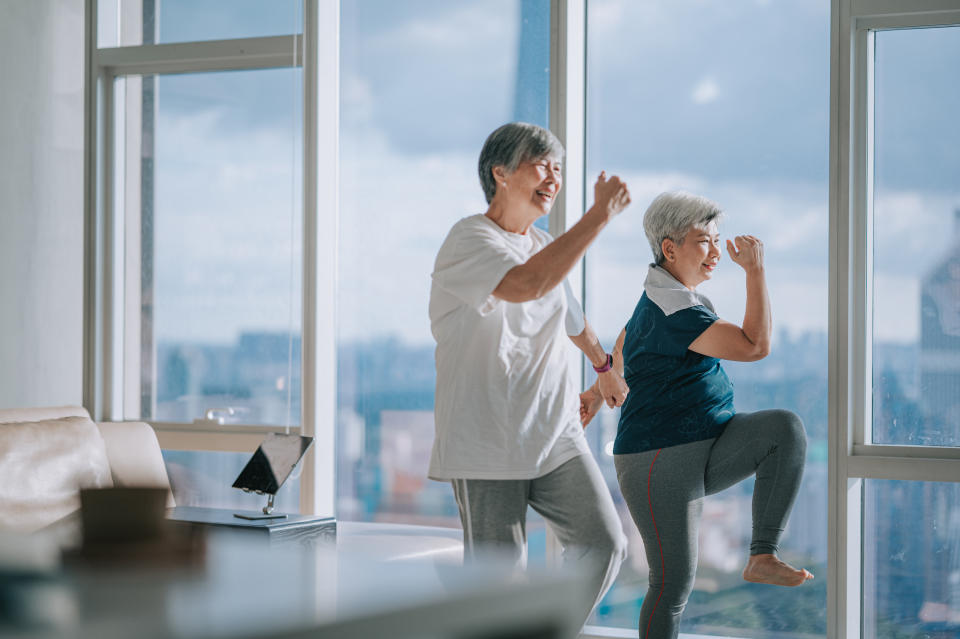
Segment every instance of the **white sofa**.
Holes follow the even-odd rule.
[[[62,522],[79,509],[79,489],[89,487],[132,486],[160,486],[171,489],[156,435],[151,427],[143,422],[122,422],[94,423],[84,408],[75,406],[49,408],[0,409],[0,530],[34,532]],[[174,506],[172,493],[168,493],[168,506]]]

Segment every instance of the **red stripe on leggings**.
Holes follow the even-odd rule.
[[[659,454],[662,449],[658,449],[657,453],[651,463],[648,476],[648,502],[658,544],[661,562],[661,568],[662,578],[661,589],[653,608],[648,623],[648,627],[645,635],[645,639],[649,637],[650,630],[652,623],[655,611],[657,607],[665,589],[665,565],[659,533],[654,516],[651,496],[650,491],[653,467],[656,460]]]

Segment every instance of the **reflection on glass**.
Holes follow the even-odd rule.
[[[253,511],[260,511],[267,503],[267,496],[242,491],[231,486],[252,456],[247,453],[230,453],[220,452],[163,450],[163,457],[177,506],[207,507]],[[297,513],[300,509],[300,471],[298,467],[276,492],[275,507],[278,513]]]
[[[338,318],[338,515],[341,519],[382,520],[460,527],[460,521],[450,485],[425,478],[434,434],[433,403],[435,386],[434,347],[426,311],[433,262],[446,233],[457,220],[487,209],[475,167],[485,137],[502,123],[519,119],[546,126],[549,68],[549,0],[485,0],[466,3],[431,0],[416,3],[372,0],[341,4],[341,195]],[[544,535],[530,519],[531,558],[543,555]]]
[[[921,639],[960,636],[960,484],[877,480],[865,480],[863,559],[863,636],[902,639]]]
[[[141,206],[127,206],[129,229],[139,229],[139,237],[128,238],[127,253],[138,255],[127,277],[138,279],[140,301],[139,323],[126,329],[140,338],[136,344],[128,338],[127,357],[140,377],[139,403],[128,400],[127,415],[164,422],[189,422],[202,418],[227,423],[297,425],[300,413],[301,218],[300,175],[301,139],[300,128],[301,78],[297,68],[235,72],[174,75],[128,80],[128,91],[142,83],[142,127],[125,130],[128,135],[139,139],[140,145],[127,145],[126,167],[128,199],[132,190]]]
[[[960,63],[960,27],[880,31],[875,34],[874,196],[873,422],[872,441],[878,444],[960,446],[960,180],[960,132],[955,124],[960,102],[955,70]]]
[[[818,578],[805,586],[788,590],[743,582],[741,575],[750,542],[752,481],[704,499],[697,577],[680,632],[735,637],[809,637],[826,635],[827,485],[827,408],[828,132],[829,4],[795,0],[774,3],[604,0],[588,3],[587,177],[591,180],[602,170],[625,177],[634,204],[609,225],[588,252],[586,266],[586,315],[609,350],[637,304],[652,254],[642,228],[642,215],[653,198],[662,191],[680,189],[701,194],[719,203],[727,212],[720,224],[721,239],[748,232],[764,240],[767,278],[772,302],[775,336],[771,354],[760,362],[722,364],[736,387],[736,410],[745,412],[777,407],[792,410],[804,420],[809,442],[804,480],[781,545],[784,560],[810,569]],[[613,588],[598,608],[591,624],[635,629],[648,583],[643,543],[620,495],[611,455],[619,414],[604,408],[586,432],[614,497],[630,542],[630,553]],[[712,300],[721,318],[740,322],[745,299],[743,272],[724,255],[713,280],[697,288]]]

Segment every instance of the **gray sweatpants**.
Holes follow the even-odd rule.
[[[641,639],[676,638],[679,631],[680,619],[693,585],[697,565],[698,531],[704,496],[719,492],[752,475],[756,475],[752,505],[752,529],[751,554],[775,553],[801,482],[806,448],[806,438],[802,423],[794,413],[783,410],[766,410],[753,413],[739,413],[728,422],[723,433],[717,438],[633,454],[615,455],[614,460],[621,491],[642,537],[649,568],[649,587],[641,609],[639,635]]]
[[[497,480],[457,479],[452,482],[464,532],[464,547],[465,561],[469,561],[484,551],[493,551],[514,559],[516,568],[523,569],[526,564],[526,512],[529,505],[547,521],[561,543],[563,563],[576,566],[589,576],[590,590],[596,595],[592,600],[584,601],[580,615],[583,623],[612,584],[626,555],[627,542],[608,489],[592,455],[579,455],[544,476],[525,480]]]

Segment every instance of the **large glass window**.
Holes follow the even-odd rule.
[[[427,313],[432,265],[443,239],[457,220],[487,209],[476,171],[478,154],[487,135],[500,124],[517,119],[547,126],[550,30],[548,1],[490,0],[462,4],[436,0],[414,3],[379,0],[341,4],[341,167],[338,323],[338,517],[346,519],[401,521],[460,526],[451,486],[425,478],[433,438],[434,346]],[[532,544],[543,544],[542,525],[529,531]]]
[[[302,3],[297,0],[272,3],[179,2],[98,0],[98,50],[94,58],[108,104],[101,104],[108,130],[99,132],[107,176],[99,182],[111,190],[102,196],[104,250],[110,261],[105,294],[112,306],[104,339],[110,346],[105,364],[110,418],[145,420],[177,434],[166,438],[164,455],[179,505],[250,507],[262,500],[229,488],[249,453],[211,451],[242,451],[268,430],[299,429],[301,410],[303,79],[295,58],[301,39],[271,38],[250,54],[228,43],[162,48],[153,44],[299,33],[302,29]],[[297,477],[281,490],[282,510],[299,510]],[[252,430],[240,444],[224,432],[231,427]],[[105,48],[118,45],[143,45],[132,53]]]
[[[139,387],[126,394],[125,417],[156,422],[298,426],[300,417],[301,231],[301,75],[298,68],[134,77],[117,81],[143,93],[141,127],[129,133],[143,142],[138,157],[123,159],[132,184],[138,185],[139,207],[127,207],[129,278],[139,283],[139,317],[128,325],[126,364],[132,371],[128,384],[139,375]],[[258,500],[229,488],[248,454],[172,451],[164,453],[179,505],[249,506]],[[284,510],[297,510],[296,477],[278,498]]]
[[[827,385],[828,157],[829,3],[799,0],[771,3],[748,1],[706,3],[690,0],[636,3],[625,0],[602,0],[588,3],[587,178],[591,182],[602,169],[626,178],[634,204],[610,224],[588,253],[586,264],[586,313],[608,350],[628,320],[640,295],[652,254],[642,229],[643,212],[661,191],[681,189],[715,199],[727,212],[720,226],[723,238],[749,232],[765,241],[767,275],[776,327],[772,355],[757,363],[723,363],[735,386],[735,406],[743,412],[767,408],[789,408],[804,420],[809,440],[805,478],[781,546],[785,560],[810,569],[819,579],[793,591],[745,583],[740,576],[749,552],[751,481],[705,499],[700,536],[699,568],[692,596],[685,612],[681,632],[744,637],[822,636],[826,634],[827,486]],[[603,469],[630,540],[630,554],[613,589],[595,612],[593,623],[635,629],[648,583],[643,543],[620,495],[611,456],[619,412],[603,409],[586,433]],[[745,295],[743,271],[724,256],[714,278],[699,289],[713,301],[721,317],[739,323],[743,316]]]
[[[956,71],[960,62],[960,27],[876,31],[874,38],[873,305],[873,444],[960,446],[960,179],[960,129],[955,121],[960,110],[960,92],[957,88]]]
[[[206,418],[246,424],[298,425],[300,412],[300,255],[302,242],[299,181],[301,87],[299,69],[264,70],[146,77],[142,81],[149,113],[144,127],[153,144],[144,144],[138,161],[126,163],[140,183],[141,208],[127,210],[132,227],[139,227],[139,261],[140,303],[139,346],[141,381],[138,405],[126,405],[126,417],[165,422],[186,422]]]
[[[882,480],[867,480],[865,484],[863,553],[863,636],[904,639],[938,637],[955,637],[960,635],[960,484]]]

